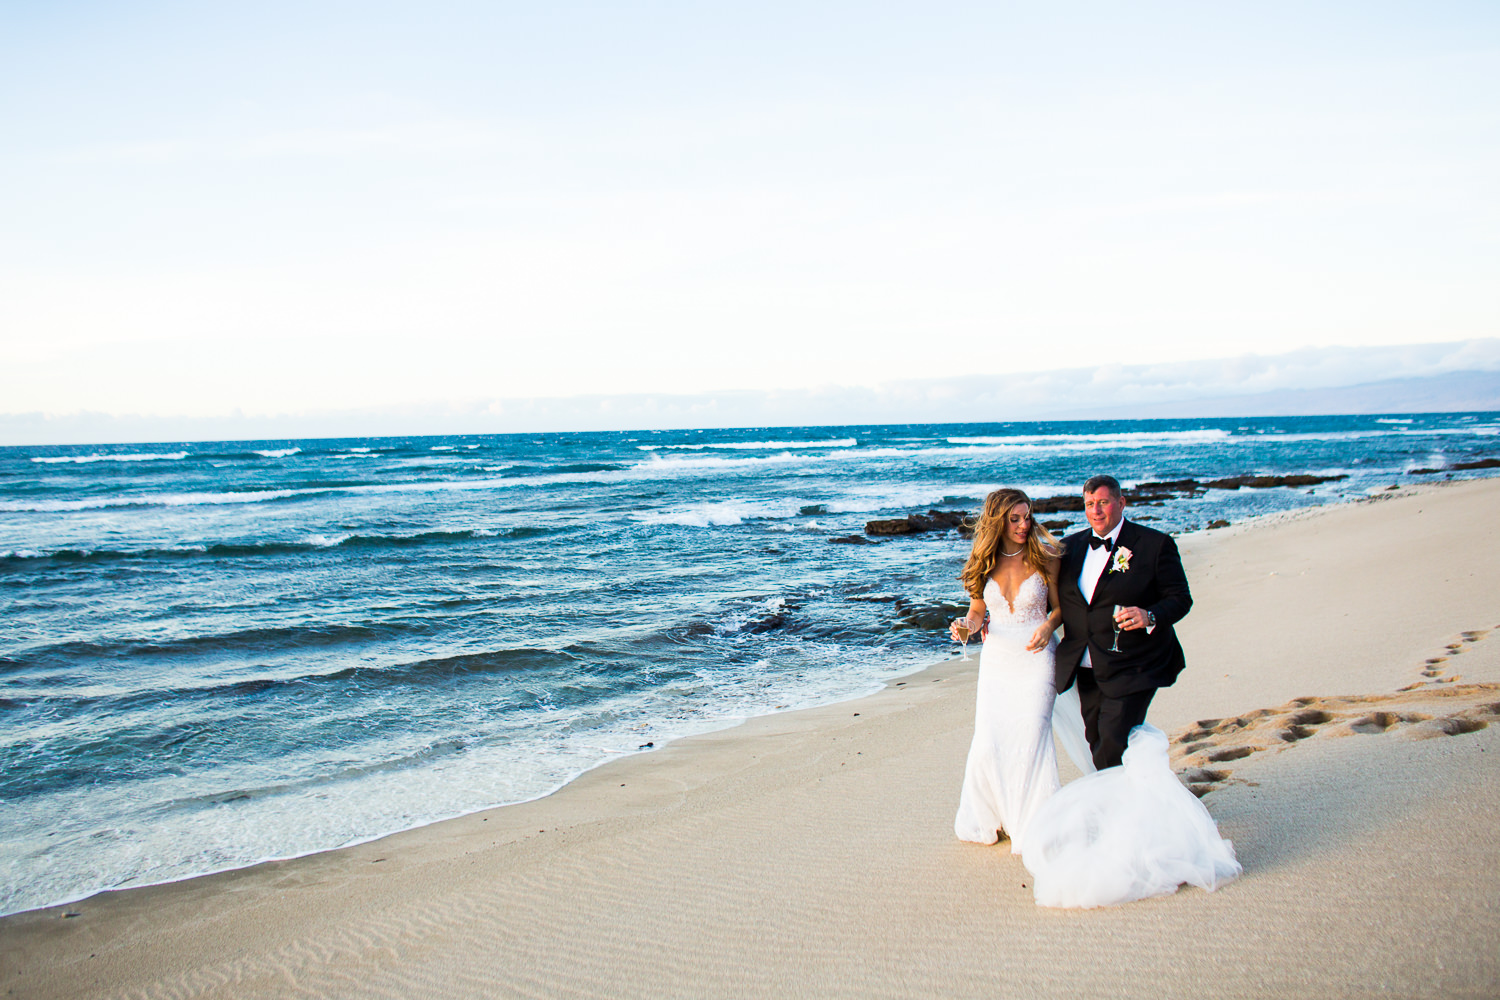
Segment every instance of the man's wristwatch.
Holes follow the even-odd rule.
[[[1147,611],[1145,612],[1146,624],[1146,628],[1149,629],[1154,628],[1156,624],[1156,618],[1153,612]]]

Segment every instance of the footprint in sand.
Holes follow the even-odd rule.
[[[1454,717],[1431,719],[1413,727],[1410,733],[1411,737],[1421,739],[1443,736],[1461,735],[1488,727],[1488,721],[1478,718],[1455,716]]]
[[[1206,755],[1207,760],[1213,762],[1225,762],[1245,758],[1260,748],[1247,746],[1239,746],[1212,752]]]
[[[1223,770],[1214,770],[1202,768],[1191,768],[1180,773],[1179,777],[1197,797],[1201,797],[1225,781],[1230,776],[1231,772]]]
[[[1319,709],[1308,709],[1293,714],[1286,721],[1294,725],[1300,726],[1321,725],[1331,721],[1334,717],[1329,713]]]
[[[1451,658],[1465,652],[1468,645],[1485,639],[1494,629],[1477,629],[1460,632],[1458,639],[1445,645],[1443,650],[1444,654],[1427,658],[1418,672],[1423,679],[1402,687],[1400,691],[1410,691],[1429,684],[1451,684],[1461,679],[1457,674],[1449,674],[1447,665]]]
[[[1368,734],[1384,732],[1402,723],[1414,723],[1432,719],[1432,716],[1421,713],[1406,713],[1376,712],[1351,722],[1348,727],[1353,733]]]
[[[1246,758],[1261,751],[1275,751],[1324,733],[1330,736],[1365,736],[1398,731],[1407,738],[1420,739],[1468,734],[1487,727],[1491,721],[1500,721],[1500,684],[1450,684],[1438,687],[1427,682],[1394,694],[1356,697],[1298,698],[1277,709],[1264,709],[1227,719],[1202,719],[1172,736],[1172,756],[1180,770],[1179,777],[1195,795],[1201,796],[1235,781],[1231,771],[1207,766]]]

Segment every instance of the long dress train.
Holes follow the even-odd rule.
[[[1035,812],[1027,831],[1027,848],[1022,862],[1032,872],[1036,903],[1053,907],[1092,907],[1112,905],[1172,893],[1184,882],[1211,891],[1242,873],[1229,840],[1222,839],[1206,807],[1182,785],[1170,766],[1166,734],[1144,723],[1131,731],[1122,764],[1081,778],[1059,791]]]

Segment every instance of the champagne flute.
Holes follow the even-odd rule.
[[[1114,604],[1113,609],[1114,640],[1108,651],[1117,653],[1122,652],[1118,645],[1118,640],[1122,630],[1121,626],[1118,621],[1118,617],[1124,609],[1124,606]]]
[[[962,653],[960,662],[968,662],[969,658],[967,655],[967,646],[972,630],[969,618],[966,617],[955,623],[955,628],[962,646]]]

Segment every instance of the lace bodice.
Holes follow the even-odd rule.
[[[984,598],[992,629],[997,628],[1035,627],[1044,621],[1048,614],[1048,595],[1045,581],[1040,573],[1031,573],[1021,584],[1017,591],[1013,609],[1007,602],[998,585],[992,578],[985,583]]]

